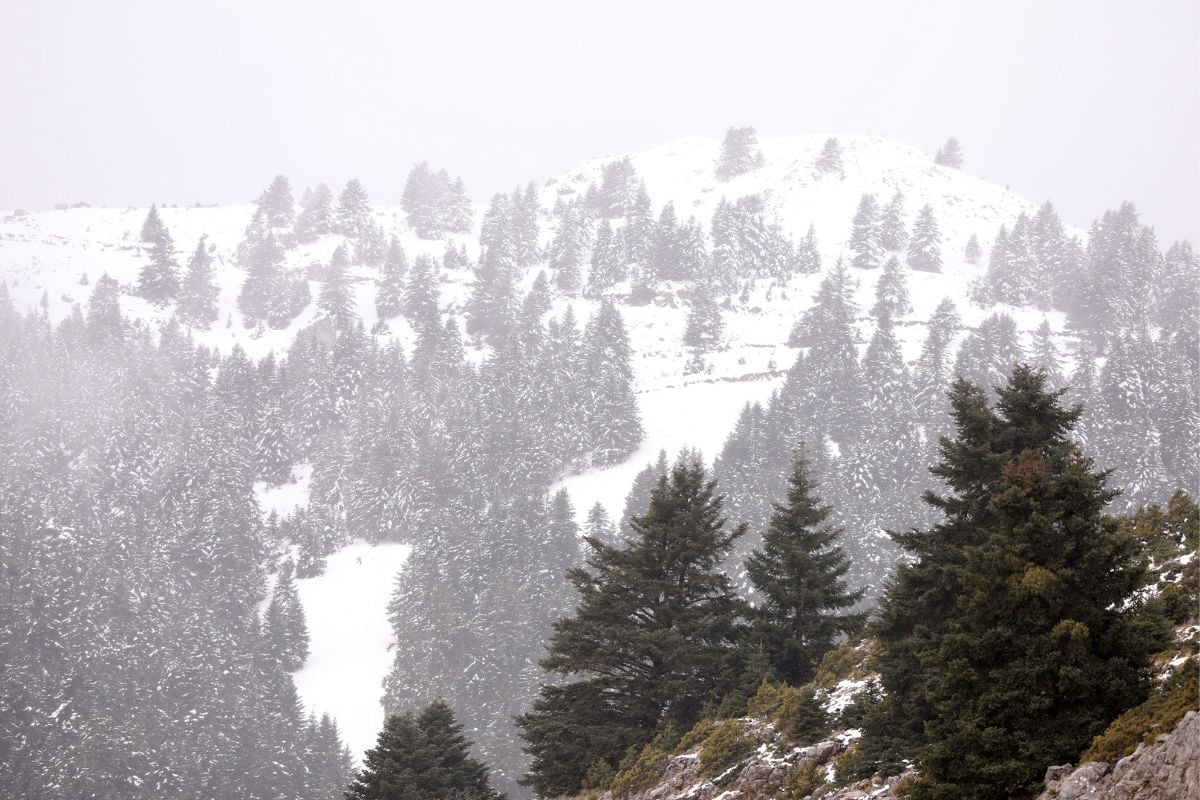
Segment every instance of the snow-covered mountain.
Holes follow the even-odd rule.
[[[758,194],[766,217],[797,240],[813,225],[822,257],[822,271],[781,280],[758,279],[744,296],[729,299],[721,347],[706,356],[705,371],[689,370],[683,339],[688,306],[674,287],[666,286],[654,304],[621,307],[631,340],[638,401],[646,434],[642,447],[622,464],[562,477],[581,520],[593,503],[602,502],[615,520],[637,471],[662,449],[699,448],[710,460],[728,436],[744,403],[764,401],[779,386],[797,351],[787,345],[789,331],[834,262],[847,252],[852,218],[863,194],[874,194],[881,204],[902,191],[910,224],[920,206],[931,205],[942,234],[943,272],[907,272],[913,311],[895,322],[906,360],[915,360],[925,337],[925,324],[943,297],[955,300],[968,332],[995,309],[972,306],[967,292],[986,267],[969,265],[961,254],[973,234],[986,254],[998,229],[1039,205],[998,185],[957,169],[935,165],[930,153],[878,136],[842,136],[843,162],[841,173],[822,173],[814,167],[827,135],[762,138],[763,165],[723,182],[714,171],[721,145],[717,140],[690,136],[629,157],[651,196],[654,213],[671,201],[682,221],[694,215],[706,229],[719,202]],[[52,320],[66,319],[76,305],[84,306],[96,280],[106,272],[125,289],[120,301],[124,314],[155,327],[172,317],[173,307],[154,307],[130,292],[148,255],[138,236],[148,210],[75,207],[49,211],[0,212],[0,274],[17,309],[44,307]],[[295,682],[307,703],[336,715],[356,753],[371,743],[383,714],[376,703],[388,658],[378,624],[340,630],[330,608],[381,622],[393,575],[379,564],[401,565],[407,549],[364,561],[358,544],[331,558],[327,575],[300,581],[300,596],[311,624],[311,656]],[[246,276],[234,256],[256,209],[251,203],[216,207],[163,207],[158,210],[184,261],[201,236],[208,236],[221,290],[219,321],[207,330],[192,330],[195,341],[225,353],[239,345],[252,359],[279,352],[318,314],[312,303],[283,330],[243,327],[235,298]],[[590,160],[540,185],[542,245],[554,235],[554,204],[584,195],[616,156]],[[447,240],[421,240],[409,226],[399,205],[374,205],[375,222],[401,242],[410,259],[424,252],[440,260]],[[441,270],[440,301],[443,313],[462,315],[474,281],[468,270]],[[373,266],[352,266],[357,311],[369,331],[377,323],[374,300],[379,273]],[[331,235],[287,251],[289,266],[327,263],[343,237]],[[1060,334],[1065,321],[1060,313],[1006,308],[1026,334],[1044,319]],[[328,666],[348,654],[373,653],[341,687]],[[570,307],[585,321],[598,306],[595,298],[555,296],[552,314]],[[859,308],[870,308],[879,271],[855,271]],[[416,335],[407,320],[397,316],[377,336],[411,345]],[[304,502],[303,483],[291,488],[283,500],[263,486],[261,501],[284,509]],[[478,205],[473,233],[450,237],[475,259],[482,205]],[[380,200],[398,197],[400,187],[372,186],[368,175],[364,184]],[[520,279],[527,289],[543,264],[535,264]],[[483,357],[487,346],[467,340],[468,352]],[[860,321],[864,348],[873,323],[865,316]],[[356,602],[372,605],[367,609],[345,608]]]

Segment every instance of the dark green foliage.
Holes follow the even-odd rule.
[[[1122,714],[1091,742],[1088,748],[1077,760],[1081,765],[1095,760],[1112,764],[1131,753],[1141,744],[1151,744],[1160,735],[1170,733],[1189,710],[1200,710],[1200,679],[1197,659],[1191,658],[1152,693],[1146,701]]]
[[[652,493],[648,512],[632,521],[634,537],[620,550],[595,541],[586,567],[568,573],[582,598],[574,615],[556,623],[544,667],[565,676],[583,676],[566,687],[545,687],[533,710],[520,721],[533,758],[529,780],[539,791],[552,784],[555,791],[576,792],[585,774],[598,759],[616,763],[626,746],[647,744],[665,724],[680,730],[692,727],[705,704],[717,700],[732,687],[742,604],[734,593],[729,578],[716,569],[744,527],[725,532],[720,500],[699,462],[679,460]],[[548,738],[565,724],[562,700],[583,697],[594,703],[585,722],[575,719],[576,730],[596,747],[582,754],[574,744]]]
[[[358,771],[344,796],[348,800],[494,800],[499,797],[490,787],[485,766],[469,755],[470,744],[465,740],[450,708],[442,700],[436,700],[415,717],[412,712],[388,715],[374,749],[366,751],[362,770]]]
[[[944,523],[896,536],[913,560],[900,564],[883,600],[876,631],[880,644],[877,661],[887,695],[866,722],[861,754],[884,769],[895,768],[899,758],[915,758],[922,774],[917,797],[1005,798],[1035,794],[1047,764],[1069,762],[1109,719],[1146,697],[1151,654],[1165,642],[1161,620],[1130,598],[1143,579],[1144,562],[1135,539],[1122,533],[1102,509],[1115,494],[1068,437],[1081,411],[1063,409],[1040,373],[1019,365],[992,407],[983,389],[960,380],[951,392],[957,437],[941,441],[942,461],[933,472],[947,482],[950,494],[926,494],[926,501],[946,515]]]
[[[763,598],[755,618],[754,634],[767,653],[774,671],[795,686],[809,681],[822,654],[831,647],[838,636],[852,632],[861,625],[864,615],[847,612],[862,597],[862,591],[848,591],[843,577],[849,568],[849,561],[838,543],[842,531],[827,523],[831,509],[820,504],[803,458],[796,457],[788,483],[786,504],[776,504],[760,550],[753,552],[746,561],[746,569],[751,581]]]

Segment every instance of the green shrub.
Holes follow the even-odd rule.
[[[721,774],[754,752],[756,748],[755,743],[746,735],[742,725],[738,720],[725,720],[716,724],[701,745],[700,753],[701,767],[701,777],[711,778]]]
[[[618,796],[630,793],[650,786],[661,777],[669,757],[669,753],[649,743],[638,752],[631,748],[611,782],[611,791]]]
[[[689,753],[699,748],[712,731],[716,724],[714,720],[710,718],[702,718],[677,744],[676,750],[680,753]]]
[[[834,687],[839,681],[853,677],[859,672],[862,665],[863,655],[857,648],[861,642],[853,641],[846,641],[826,652],[817,668],[813,682],[820,688],[829,689]]]
[[[802,800],[813,793],[826,783],[818,765],[813,762],[808,762],[789,770],[786,782],[780,796],[784,800]]]
[[[778,715],[779,711],[791,690],[785,683],[775,683],[765,679],[760,683],[757,693],[747,701],[747,714],[754,717],[774,719]]]
[[[1094,738],[1086,752],[1080,757],[1080,764],[1092,761],[1114,762],[1134,751],[1140,743],[1150,743],[1160,734],[1170,732],[1189,710],[1197,709],[1197,698],[1200,691],[1200,674],[1197,670],[1197,662],[1193,659],[1188,662],[1145,702],[1127,711],[1119,717],[1101,734]]]
[[[776,723],[786,735],[804,744],[809,744],[818,740],[827,732],[830,726],[829,717],[819,702],[813,689],[807,686],[798,688],[790,688],[777,714]]]
[[[585,776],[581,785],[584,790],[596,789],[601,790],[610,788],[616,773],[613,767],[607,761],[600,759],[591,766]]]

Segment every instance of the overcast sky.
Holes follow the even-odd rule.
[[[1053,199],[1069,222],[1084,225],[1106,209],[1132,199],[1164,240],[1200,238],[1200,4],[1195,0],[980,2],[594,2],[216,2],[0,0],[0,208],[36,208],[82,200],[104,205],[246,201],[282,171],[298,186],[359,176],[376,202],[397,202],[410,164],[423,159],[462,176],[477,201],[519,182],[552,176],[587,157],[644,149],[684,135],[720,136],[729,125],[754,124],[763,136],[809,133],[877,133],[934,151],[950,134],[961,139],[968,169],[1037,199]]]

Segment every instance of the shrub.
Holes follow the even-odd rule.
[[[716,723],[701,745],[700,753],[701,765],[701,777],[711,778],[721,774],[754,752],[756,745],[745,733],[741,722],[731,719]]]
[[[681,753],[689,753],[699,748],[710,734],[717,723],[712,718],[702,718],[678,743],[676,750]]]
[[[777,723],[786,734],[804,744],[808,744],[820,739],[829,728],[830,720],[817,698],[814,690],[810,687],[799,687],[790,691],[778,713]]]
[[[778,714],[790,691],[789,687],[785,684],[771,682],[765,678],[760,684],[756,694],[747,701],[747,714],[751,716],[774,719]]]
[[[607,761],[600,759],[589,768],[580,786],[585,790],[606,789],[610,787],[616,774],[614,769]]]
[[[1170,732],[1189,710],[1197,709],[1197,697],[1200,692],[1200,676],[1196,660],[1191,659],[1145,702],[1127,711],[1110,724],[1106,730],[1095,738],[1080,759],[1080,763],[1099,761],[1111,763],[1133,752],[1140,743],[1150,743],[1160,734]]]
[[[669,757],[668,753],[651,743],[642,748],[640,752],[632,747],[611,782],[611,791],[618,796],[647,788],[660,778]]]
[[[839,681],[853,677],[860,671],[863,654],[857,649],[859,642],[846,641],[826,652],[823,656],[815,674],[814,682],[819,688],[829,689],[834,687]]]
[[[816,763],[810,761],[791,769],[788,774],[785,786],[780,794],[781,800],[802,800],[812,794],[825,783],[819,767]]]

